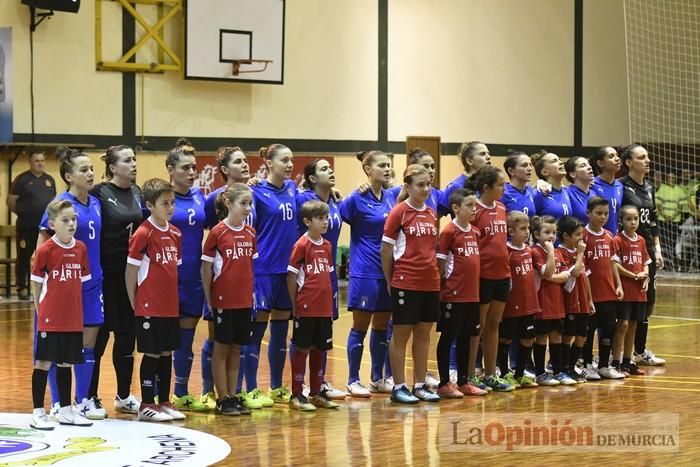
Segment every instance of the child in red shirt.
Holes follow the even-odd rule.
[[[50,363],[57,363],[56,379],[58,384],[60,404],[58,422],[63,425],[91,426],[92,422],[73,411],[71,403],[71,365],[82,362],[83,326],[82,283],[91,279],[86,245],[73,238],[77,227],[76,213],[70,200],[53,200],[47,208],[49,226],[56,234],[37,249],[31,275],[37,327],[34,370],[32,376],[32,391],[34,408],[30,427],[40,430],[54,430],[54,424],[44,411],[44,399]]]
[[[629,204],[621,208],[620,212],[622,229],[618,233],[615,239],[616,252],[619,259],[617,266],[621,280],[624,293],[624,301],[619,304],[617,312],[617,324],[613,346],[613,366],[627,376],[646,374],[631,360],[634,344],[637,322],[645,319],[647,296],[647,291],[649,283],[649,265],[652,261],[647,251],[645,239],[636,233],[639,223],[639,209]],[[621,365],[618,359],[622,351],[623,359]]]
[[[331,274],[334,270],[334,264],[330,242],[321,236],[327,231],[329,209],[327,204],[319,200],[310,200],[303,204],[299,213],[308,231],[295,242],[289,261],[287,279],[287,284],[293,307],[294,327],[292,341],[294,348],[291,359],[292,380],[292,396],[289,403],[291,409],[305,411],[313,411],[317,408],[338,408],[338,404],[331,400],[321,386],[324,380],[323,361],[323,354],[332,348],[333,297]],[[310,400],[305,397],[302,392],[305,375],[307,354],[309,358],[310,382]]]
[[[185,415],[175,408],[170,401],[172,369],[172,352],[179,347],[179,322],[178,267],[181,262],[181,234],[178,228],[169,223],[174,211],[174,191],[172,185],[164,180],[155,178],[146,181],[142,188],[143,198],[151,214],[134,233],[129,242],[126,272],[126,287],[130,302],[135,312],[137,349],[143,355],[140,368],[140,378],[142,393],[142,401],[138,413],[138,420],[159,422],[185,419]],[[159,403],[153,402],[156,379]]]

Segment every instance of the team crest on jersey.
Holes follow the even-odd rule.
[[[287,193],[290,197],[294,196],[294,191],[291,189],[290,188],[287,192]]]
[[[52,185],[50,181],[51,180],[45,180],[45,184],[47,188],[53,187],[52,186]]]

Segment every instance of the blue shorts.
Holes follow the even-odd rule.
[[[102,286],[100,285],[86,291],[84,291],[82,295],[84,321],[84,326],[101,326],[104,322],[104,312]]]
[[[205,306],[205,299],[202,285],[200,281],[199,283],[179,284],[179,313],[180,317],[193,317],[197,318],[202,317]]]
[[[381,312],[392,312],[392,300],[387,290],[387,284],[385,279],[350,277],[348,285],[348,310],[352,311]]]
[[[292,311],[292,305],[287,286],[287,273],[280,273],[278,274],[260,274],[255,276],[254,292],[255,304],[255,312],[273,310],[288,311]]]

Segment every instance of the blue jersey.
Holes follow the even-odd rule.
[[[297,238],[296,209],[297,188],[292,180],[286,180],[281,187],[277,187],[264,180],[259,185],[252,187],[256,212],[256,220],[254,225],[257,235],[258,258],[254,262],[256,274],[286,274],[290,255]]]
[[[530,217],[534,216],[536,212],[534,201],[534,195],[535,189],[529,185],[525,185],[523,192],[509,183],[505,183],[505,187],[504,194],[500,201],[505,205],[507,212],[514,211],[520,211]]]
[[[591,190],[585,192],[575,185],[571,184],[563,189],[568,193],[572,208],[571,213],[572,216],[580,220],[584,225],[588,224],[589,218],[587,212],[587,208],[588,200],[596,194]]]
[[[607,199],[610,203],[609,219],[604,228],[611,232],[614,236],[617,233],[619,220],[619,213],[622,203],[624,187],[620,180],[616,180],[611,184],[603,180],[596,176],[591,191],[597,195]]]
[[[84,204],[77,199],[74,195],[67,191],[58,195],[56,199],[67,200],[72,203],[76,213],[77,221],[76,231],[74,237],[78,240],[82,241],[87,247],[91,279],[83,284],[83,294],[93,290],[96,287],[101,287],[103,275],[100,259],[100,251],[102,223],[102,212],[99,200],[94,196],[88,194],[88,203]],[[40,230],[50,230],[48,224],[48,213],[45,211],[39,225]]]
[[[434,187],[431,187],[431,191],[428,197],[425,202],[426,205],[431,208],[437,213],[439,204],[442,196],[442,191]],[[400,193],[403,185],[399,185],[394,187],[387,189],[395,199],[398,199]]]
[[[228,187],[224,185],[211,192],[206,198],[205,205],[205,215],[206,219],[205,224],[205,228],[210,229],[214,227],[219,221],[216,214],[215,206],[215,202],[218,195]],[[256,217],[255,208],[255,203],[253,202],[252,208],[250,213],[244,222],[248,225],[254,226]]]
[[[442,191],[438,205],[437,212],[439,217],[448,215],[452,215],[452,211],[449,205],[449,197],[456,189],[463,188],[465,184],[468,179],[468,176],[464,174],[460,174],[460,175],[447,185],[445,189]]]
[[[181,230],[182,252],[182,262],[178,269],[178,284],[197,284],[201,282],[200,272],[203,234],[205,226],[205,197],[198,188],[191,188],[188,193],[184,195],[175,192],[175,207],[173,216],[170,222]],[[186,289],[180,292],[187,293]]]
[[[552,189],[548,196],[544,196],[541,191],[535,189],[534,201],[536,212],[539,216],[549,215],[553,217],[557,220],[566,215],[572,215],[572,208],[570,199],[568,193],[564,188],[556,189],[552,188]]]
[[[362,194],[356,191],[351,193],[341,204],[340,211],[343,220],[351,226],[349,277],[383,279],[384,275],[382,270],[380,253],[385,220],[388,216],[395,202],[393,195],[387,190],[382,190],[381,198],[378,200],[371,189]]]
[[[331,195],[327,204],[329,208],[328,225],[328,230],[322,237],[330,242],[334,262],[336,259],[338,241],[342,224],[339,205]],[[321,200],[313,190],[307,190],[298,193],[297,200],[297,213],[301,213],[301,206],[306,202],[310,200]],[[298,227],[297,238],[304,234],[307,229],[303,222],[299,214],[297,217],[297,225]]]

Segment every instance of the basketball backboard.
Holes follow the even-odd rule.
[[[234,81],[275,84],[283,84],[284,58],[284,26],[285,0],[189,0],[186,4],[185,79],[194,79]]]

